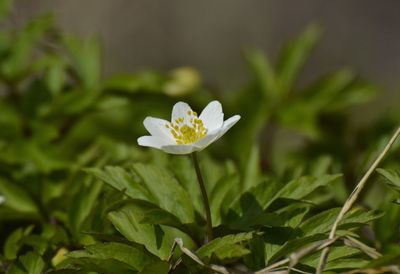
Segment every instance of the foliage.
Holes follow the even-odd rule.
[[[0,229],[1,235],[0,270],[9,273],[168,273],[201,273],[210,268],[217,273],[260,270],[326,239],[341,206],[361,174],[381,149],[398,119],[398,113],[384,113],[365,128],[357,127],[351,119],[354,107],[376,99],[376,89],[347,68],[322,77],[304,87],[297,83],[303,68],[321,34],[321,30],[313,24],[285,46],[274,63],[259,51],[248,51],[246,55],[250,76],[247,84],[235,91],[221,93],[221,99],[229,114],[239,113],[243,117],[235,129],[206,152],[202,152],[200,159],[210,201],[216,239],[205,244],[205,214],[194,170],[188,157],[168,156],[156,151],[138,148],[136,138],[144,133],[142,122],[146,115],[166,117],[174,101],[184,100],[199,108],[216,94],[203,87],[198,72],[192,68],[182,67],[167,73],[148,71],[104,77],[102,71],[101,48],[95,36],[82,39],[64,33],[55,27],[51,15],[33,19],[21,28],[3,28],[0,34],[0,194],[4,200],[0,206]],[[396,244],[399,240],[400,214],[399,203],[400,177],[398,157],[388,156],[383,168],[377,171],[384,177],[375,176],[358,206],[347,213],[337,229],[340,239],[333,244],[325,270],[335,273],[360,268],[388,267],[398,262],[400,251]],[[320,254],[318,250],[298,259],[296,270],[315,272]],[[11,1],[2,1],[0,5],[0,17],[5,20]],[[287,141],[288,137],[297,141],[296,146]]]

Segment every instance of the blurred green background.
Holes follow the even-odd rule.
[[[179,66],[188,65],[198,68],[208,84],[222,88],[235,87],[247,78],[240,52],[249,47],[260,49],[275,57],[283,42],[295,35],[311,22],[317,22],[323,27],[325,34],[303,74],[300,84],[308,82],[316,76],[346,66],[350,66],[374,83],[383,88],[391,98],[399,98],[399,82],[400,61],[398,50],[400,46],[400,19],[398,15],[400,4],[397,0],[384,1],[384,4],[372,0],[330,1],[251,0],[192,1],[176,0],[169,1],[89,0],[85,1],[41,0],[37,1],[17,0],[10,24],[19,24],[31,16],[49,11],[53,12],[59,25],[66,31],[84,36],[94,33],[98,33],[104,48],[105,74],[147,68],[166,70]]]

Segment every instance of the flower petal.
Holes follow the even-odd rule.
[[[207,135],[193,144],[193,145],[197,146],[201,150],[205,148],[211,144],[212,143],[216,141],[226,133],[235,123],[239,121],[241,117],[239,115],[235,115],[224,122],[222,128],[212,131],[214,132],[207,133]]]
[[[223,119],[224,115],[222,111],[222,107],[220,102],[218,101],[212,101],[206,106],[202,112],[199,117],[203,122],[204,127],[208,130],[211,131],[221,128],[223,124]]]
[[[202,150],[198,147],[193,145],[167,145],[161,147],[162,150],[167,153],[180,155],[189,154],[195,151]]]
[[[235,115],[224,121],[224,122],[222,127],[219,133],[219,138],[225,134],[228,130],[240,120],[241,116],[239,115]]]
[[[176,119],[180,118],[184,118],[184,123],[188,124],[188,112],[193,110],[191,108],[187,103],[181,102],[177,102],[173,107],[171,119],[171,122],[175,122]]]
[[[140,146],[151,147],[161,149],[162,146],[168,145],[170,144],[163,139],[159,137],[153,136],[143,136],[139,138],[138,139],[137,141]]]
[[[218,130],[214,130],[213,132],[207,133],[208,134],[193,144],[194,145],[199,148],[202,149],[206,148],[206,147],[218,138],[219,138],[220,130],[216,129]]]
[[[153,136],[154,136],[168,140],[172,143],[173,141],[173,137],[169,129],[164,126],[167,124],[169,124],[169,122],[165,120],[157,118],[151,117],[146,117],[143,123],[148,132]]]

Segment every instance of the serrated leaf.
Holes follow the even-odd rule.
[[[330,248],[329,256],[327,262],[332,262],[339,259],[342,260],[342,259],[360,254],[360,250],[351,247],[345,246],[340,246],[336,247]],[[321,252],[316,252],[306,257],[300,261],[303,264],[305,264],[314,268],[318,267],[319,259],[320,261]]]
[[[145,250],[124,244],[115,242],[111,242],[109,243],[100,243],[92,245],[86,246],[84,250],[70,252],[67,256],[73,258],[77,259],[82,258],[90,258],[102,260],[112,259],[126,264],[130,266],[135,270],[140,271],[148,264],[153,263],[157,261],[155,257],[145,251]]]
[[[88,168],[84,170],[93,175],[102,181],[106,183],[116,189],[124,192],[128,196],[134,199],[152,200],[149,192],[130,175],[127,171],[120,167],[113,167],[109,166],[104,168],[104,170],[97,168]]]
[[[196,252],[200,258],[208,262],[214,254],[219,260],[225,260],[242,256],[249,253],[249,252],[246,248],[241,245],[245,243],[253,237],[253,233],[241,233],[239,234],[235,234],[229,235],[219,238],[217,238],[203,246]]]
[[[108,217],[118,231],[128,240],[145,246],[147,250],[164,260],[168,258],[170,251],[176,237],[178,237],[183,239],[186,245],[190,248],[194,246],[193,240],[189,236],[175,228],[159,225],[144,224],[140,221],[144,218],[144,214],[137,205],[130,204],[117,211],[113,211],[108,214]]]
[[[339,272],[341,269],[340,273],[344,270],[349,269],[359,269],[364,267],[367,265],[369,261],[367,260],[356,258],[349,258],[347,259],[341,259],[328,262],[324,269],[327,271],[332,271]]]
[[[325,233],[329,232],[334,222],[340,211],[340,208],[334,208],[322,212],[310,218],[300,225],[300,229],[304,232],[304,235],[312,235],[321,233]],[[369,211],[365,211],[356,208],[347,213],[343,219],[340,223],[339,228],[346,228],[358,226],[361,224],[366,224],[382,216],[382,212],[373,210]]]
[[[152,197],[159,206],[167,211],[172,213],[178,217],[182,223],[192,223],[194,220],[194,212],[190,197],[186,191],[166,169],[152,165],[135,164],[133,167],[134,170],[143,181],[144,184]]]
[[[290,182],[283,187],[268,204],[268,206],[272,204],[273,201],[279,198],[298,200],[305,198],[306,196],[310,194],[318,188],[332,183],[343,175],[339,174],[336,174],[334,175],[324,175],[317,177],[307,176],[301,177]]]
[[[77,258],[79,259],[72,258],[68,258],[58,265],[57,266],[60,270],[54,272],[54,273],[65,274],[79,273],[86,274],[90,273],[113,274],[117,273],[132,274],[137,274],[138,272],[128,265],[114,259],[106,259],[84,258]]]
[[[278,259],[285,256],[288,256],[293,252],[297,251],[314,242],[325,239],[326,237],[325,235],[321,234],[313,234],[313,235],[295,239],[287,241],[283,245],[277,246],[274,248],[270,250],[266,250],[268,262],[270,263],[273,262]]]

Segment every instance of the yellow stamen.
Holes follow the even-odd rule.
[[[193,143],[207,135],[207,131],[204,127],[202,120],[198,118],[196,113],[189,110],[187,113],[189,115],[194,115],[194,117],[189,120],[191,124],[181,124],[184,122],[184,118],[182,117],[175,119],[176,124],[172,123],[170,127],[171,129],[170,131],[174,138],[177,144],[189,144]]]

